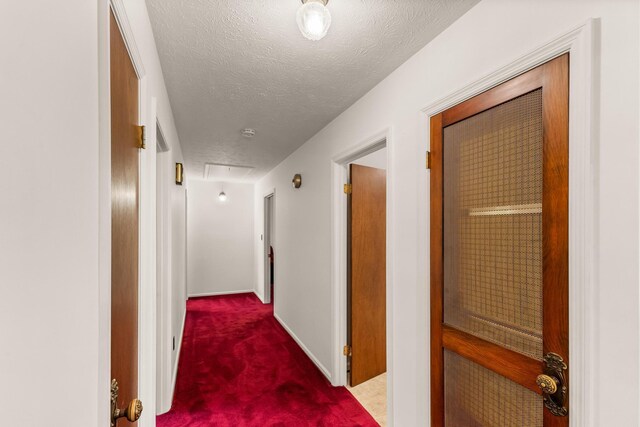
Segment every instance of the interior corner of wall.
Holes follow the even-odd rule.
[[[264,298],[264,297],[263,293],[258,290],[260,289],[254,288],[253,292],[263,304],[265,303]]]

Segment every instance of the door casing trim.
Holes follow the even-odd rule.
[[[146,73],[143,61],[136,43],[130,23],[126,11],[124,4],[124,0],[109,0],[109,4],[122,34],[123,38],[136,73],[140,81],[145,77]]]
[[[155,425],[155,293],[155,121],[155,117],[147,117],[147,112],[152,113],[155,108],[155,99],[147,100],[146,71],[127,16],[123,0],[103,0],[98,3],[99,133],[99,180],[98,197],[99,221],[98,334],[99,340],[98,355],[97,426],[108,425],[110,405],[111,299],[111,131],[109,15],[112,11],[120,30],[139,82],[138,101],[138,125],[152,123],[154,129],[148,129],[148,149],[142,151],[139,160],[139,184],[140,192],[139,229],[140,234],[139,257],[139,288],[141,295],[139,307],[139,396],[143,401],[149,415],[140,419],[140,427]],[[140,362],[144,358],[152,358],[154,363],[145,367]],[[152,302],[145,304],[148,295],[153,295]],[[150,193],[143,196],[142,191]],[[150,244],[143,245],[144,240]]]
[[[330,379],[333,386],[345,386],[347,381],[347,361],[342,352],[343,347],[347,342],[347,200],[343,191],[343,184],[347,182],[347,167],[349,162],[387,146],[387,195],[386,218],[387,235],[386,242],[386,322],[387,326],[386,341],[387,367],[387,425],[393,427],[393,308],[393,273],[394,255],[393,242],[395,217],[393,203],[394,198],[393,183],[393,152],[394,148],[392,127],[388,127],[333,157],[331,161],[332,178],[331,203],[331,234],[332,314],[333,374]]]
[[[599,285],[595,269],[598,259],[596,226],[597,222],[596,198],[597,192],[597,165],[599,149],[598,122],[596,99],[597,88],[596,62],[598,58],[596,38],[599,34],[599,20],[591,19],[581,25],[559,36],[491,73],[475,81],[422,109],[421,122],[422,140],[427,142],[420,150],[428,150],[430,136],[429,127],[430,117],[565,53],[570,53],[569,158],[569,279],[569,365],[572,372],[569,391],[571,396],[570,427],[596,427],[595,380],[598,376],[597,343],[597,292]],[[428,183],[425,203],[419,203],[424,210],[418,216],[425,221],[425,246],[430,240],[428,221]],[[427,264],[424,280],[428,284],[429,268]],[[424,262],[419,254],[418,262]],[[428,255],[428,246],[424,249]]]
[[[270,274],[268,257],[267,236],[270,243],[273,239],[275,226],[275,222],[274,218],[275,214],[275,199],[276,189],[274,188],[265,193],[262,198],[263,206],[263,229],[262,237],[264,273],[262,279],[262,297],[259,297],[264,304],[273,303],[275,307],[274,295],[271,295]],[[269,216],[266,209],[267,203],[267,199],[270,199],[271,207],[271,211]],[[275,282],[275,269],[274,271],[274,284]]]
[[[171,160],[171,150],[164,135],[159,118],[156,115],[156,145],[161,147],[161,152],[156,153],[156,278],[156,318],[155,322],[157,330],[156,339],[156,414],[161,414],[170,410],[173,393],[172,370],[172,345],[171,302],[169,297],[171,293],[170,236],[169,228],[170,220],[170,187],[172,183],[171,175],[174,170]]]

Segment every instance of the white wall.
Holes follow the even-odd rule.
[[[360,158],[355,160],[350,163],[364,166],[381,169],[387,169],[387,149],[388,148],[384,147],[380,149]]]
[[[187,290],[186,273],[187,252],[186,241],[186,228],[187,194],[184,187],[173,184],[170,188],[171,198],[170,205],[171,215],[171,334],[172,340],[169,344],[172,349],[172,379],[176,374],[178,353],[179,347],[182,337],[184,320],[186,309]],[[173,339],[175,339],[175,348],[173,345]],[[169,313],[162,313],[163,316]]]
[[[64,4],[38,0],[27,0],[8,4],[0,15],[0,50],[3,56],[0,71],[0,166],[11,178],[1,182],[0,223],[0,325],[0,377],[3,385],[0,396],[4,424],[25,426],[64,425],[73,426],[108,425],[109,396],[110,262],[110,163],[108,1],[71,1]],[[141,123],[146,124],[153,96],[158,99],[159,114],[176,158],[182,157],[143,0],[126,1],[130,20],[146,71],[141,94]],[[76,407],[72,417],[57,396],[72,396]],[[153,401],[145,399],[146,418],[153,420]],[[153,155],[144,153],[141,163],[145,169]],[[145,223],[141,229],[150,230],[153,223]]]
[[[45,425],[88,426],[97,423],[97,407],[99,339],[98,335],[99,261],[99,212],[98,189],[99,182],[98,63],[98,4],[82,0],[71,0],[62,7],[54,2],[26,0],[3,5],[0,21],[0,168],[6,178],[0,181],[0,380],[1,424],[34,427]],[[73,397],[74,414],[70,418],[69,406],[60,402],[59,396]]]
[[[218,195],[222,187],[220,182],[198,181],[190,181],[188,208],[188,290],[189,296],[220,294],[247,291],[253,291],[255,283],[253,235],[254,225],[254,184],[224,183],[224,190],[228,198],[224,202],[219,200]]]
[[[157,295],[158,306],[157,321],[157,394],[158,398],[157,413],[163,413],[170,410],[172,399],[186,308],[186,196],[186,180],[181,187],[175,184],[175,154],[169,151],[158,154],[158,182],[160,201],[158,205],[158,228],[157,232],[161,242],[158,248],[162,265],[159,269]]]
[[[638,2],[630,0],[556,1],[524,0],[520,1],[484,0],[306,143],[256,184],[256,202],[270,189],[277,188],[276,231],[278,242],[278,298],[274,311],[332,376],[332,355],[342,349],[333,347],[330,315],[332,299],[331,266],[331,157],[390,127],[392,140],[390,154],[394,173],[391,205],[395,215],[391,236],[394,251],[392,264],[393,354],[393,416],[396,427],[428,424],[428,205],[428,175],[424,168],[428,124],[421,110],[437,100],[507,64],[591,18],[600,18],[602,61],[597,97],[600,141],[597,209],[599,305],[594,320],[598,337],[595,373],[594,425],[638,426],[638,255],[638,77],[639,71]],[[263,204],[257,203],[255,240],[257,277],[262,278],[263,251],[260,239]],[[292,190],[290,180],[294,173],[303,173],[302,189]]]

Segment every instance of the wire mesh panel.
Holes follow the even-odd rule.
[[[543,427],[542,397],[522,386],[451,352],[445,350],[445,427]]]
[[[538,89],[447,127],[444,130],[444,157],[443,161],[444,189],[444,321],[451,326],[542,361],[542,158],[543,136],[542,113],[542,90]]]

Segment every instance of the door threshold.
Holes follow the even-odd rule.
[[[387,409],[387,374],[386,372],[354,387],[346,385],[346,388],[382,427],[386,427]]]

